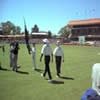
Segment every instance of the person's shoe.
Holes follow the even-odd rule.
[[[57,78],[60,78],[60,75],[56,75]]]
[[[18,69],[15,69],[15,72],[18,72]]]
[[[15,70],[15,72],[18,72],[18,70]]]
[[[15,71],[14,67],[13,69],[12,67],[12,71]]]
[[[17,68],[21,68],[21,66],[19,65],[17,65]]]
[[[56,74],[56,78],[59,78],[58,74],[57,76]]]
[[[37,69],[33,67],[32,69],[35,70]]]
[[[45,78],[46,77],[42,74],[44,73],[41,73],[41,76]]]
[[[50,83],[53,83],[53,80],[51,79],[47,81]]]

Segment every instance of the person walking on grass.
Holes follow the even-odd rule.
[[[20,48],[19,49],[19,45],[18,41],[15,41],[14,44],[14,50],[12,51],[12,55],[13,61],[12,70],[17,72],[18,70],[18,64],[17,66],[18,58],[18,52]]]
[[[33,69],[36,70],[36,47],[34,42],[33,45],[33,46],[31,50],[32,54],[32,59]]]
[[[49,78],[48,82],[52,82],[52,78],[49,65],[50,63],[50,58],[52,58],[52,63],[53,61],[53,57],[52,50],[50,46],[49,41],[48,39],[45,39],[43,40],[44,44],[41,51],[40,62],[42,61],[43,54],[44,56],[45,68],[44,73],[41,74],[42,77],[45,77],[46,75],[47,72],[49,77]]]
[[[64,54],[62,49],[60,45],[62,43],[58,40],[56,44],[58,46],[54,49],[53,54],[55,56],[56,70],[56,77],[60,77],[61,69],[61,61],[65,62],[64,61]]]

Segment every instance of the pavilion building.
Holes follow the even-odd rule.
[[[89,41],[91,40],[95,41],[93,40],[100,40],[100,18],[96,18],[96,19],[81,20],[70,21],[68,24],[69,27],[71,27],[71,31],[70,31],[72,35],[71,35],[70,39],[73,40],[78,40],[78,37],[81,36],[85,36],[85,39]]]

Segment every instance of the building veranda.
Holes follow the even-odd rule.
[[[80,20],[78,20],[70,21],[68,24],[68,26],[71,27],[71,34],[72,34],[70,39],[73,40],[78,40],[78,37],[81,36],[85,36],[85,39],[88,41],[95,41],[96,39],[96,41],[100,40],[100,18],[96,18],[96,19]]]

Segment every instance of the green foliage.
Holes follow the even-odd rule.
[[[58,35],[59,33],[61,37],[62,36],[68,38],[68,37],[71,33],[71,27],[67,26],[63,26],[65,27],[62,27],[58,33]]]
[[[20,45],[20,49],[19,53],[18,62],[21,66],[22,67],[18,70],[21,72],[23,72],[23,73],[19,73],[13,72],[9,66],[9,47],[10,46],[6,45],[6,51],[4,55],[3,54],[1,48],[0,51],[0,60],[3,67],[3,68],[8,69],[8,71],[0,70],[0,99],[3,100],[80,100],[80,98],[83,93],[87,88],[91,88],[91,73],[92,65],[95,63],[100,62],[100,55],[96,55],[100,52],[100,48],[98,47],[72,46],[67,46],[63,45],[62,47],[64,51],[65,61],[66,62],[62,63],[62,71],[61,75],[66,78],[64,79],[62,79],[56,78],[56,74],[55,61],[52,63],[50,63],[50,67],[53,79],[54,80],[55,80],[58,82],[64,82],[64,84],[52,84],[48,83],[48,81],[42,78],[40,74],[43,72],[44,68],[44,59],[41,63],[39,60],[42,45],[36,45],[37,55],[37,68],[41,70],[39,71],[34,71],[32,68],[32,56],[28,54],[27,49],[25,45]],[[55,46],[56,45],[52,45],[53,50]],[[46,77],[48,80],[48,73]],[[25,72],[27,73],[25,75],[24,71]],[[73,80],[71,79],[72,77],[73,79]]]
[[[48,31],[48,37],[51,38],[52,36],[52,32],[50,31]]]
[[[3,35],[14,34],[20,34],[21,33],[21,29],[20,26],[15,26],[12,22],[8,21],[4,22],[2,22],[1,25],[0,29],[1,27],[3,34]]]
[[[31,31],[31,33],[35,32],[39,32],[39,30],[38,25],[35,24]]]
[[[16,25],[15,34],[21,34],[21,29],[18,25],[17,27]]]

